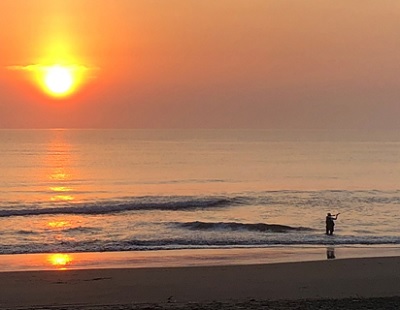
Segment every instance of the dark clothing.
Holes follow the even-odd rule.
[[[328,215],[326,218],[326,234],[328,235],[332,235],[334,231],[334,225],[335,227],[334,218],[332,216]]]

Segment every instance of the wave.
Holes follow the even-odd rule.
[[[294,227],[285,225],[275,224],[255,223],[245,224],[247,223],[229,222],[209,222],[193,221],[195,222],[178,223],[174,223],[175,226],[192,230],[230,230],[234,231],[239,230],[243,230],[259,232],[276,232],[278,233],[294,231],[312,231],[313,229],[305,227]]]
[[[93,233],[101,231],[101,229],[96,227],[86,227],[78,226],[80,227],[75,227],[71,228],[63,229],[60,231],[67,233]]]
[[[179,211],[202,209],[227,207],[244,203],[245,199],[240,197],[235,197],[231,198],[225,197],[208,197],[174,196],[153,196],[151,197],[142,197],[126,198],[116,201],[105,201],[82,204],[74,204],[51,207],[41,205],[18,208],[14,206],[12,208],[0,209],[0,217],[29,216],[71,214],[78,214],[97,215],[115,213],[144,210]]]
[[[35,232],[31,230],[20,230],[16,232],[17,234],[22,235],[37,235],[38,233],[39,232]]]
[[[388,205],[400,203],[400,191],[354,191],[338,190],[312,191],[293,191],[284,190],[280,191],[252,192],[230,196],[156,196],[126,197],[116,198],[111,200],[91,201],[84,203],[73,203],[65,204],[45,202],[32,205],[22,205],[17,202],[0,202],[0,217],[70,214],[85,214],[92,215],[125,212],[140,210],[156,210],[179,211],[214,208],[219,208],[232,207],[238,205],[247,205],[265,207],[275,206],[284,207],[288,206],[301,207],[314,207],[319,209],[323,206],[332,207],[330,206],[339,207],[343,209],[350,208],[354,210],[355,206],[362,208],[377,204]]]
[[[218,249],[241,248],[259,248],[295,246],[296,247],[313,246],[317,247],[336,246],[396,246],[400,245],[400,238],[396,237],[385,236],[377,238],[354,238],[350,236],[339,238],[334,238],[321,236],[320,238],[303,240],[285,240],[273,239],[268,241],[255,239],[243,241],[244,240],[208,239],[172,238],[170,239],[145,240],[137,239],[132,240],[108,241],[67,241],[55,243],[30,243],[15,245],[0,245],[0,254],[48,253],[67,252],[107,252],[140,251],[174,250],[191,249]]]

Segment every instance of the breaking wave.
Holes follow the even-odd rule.
[[[40,206],[16,207],[4,209],[0,209],[0,217],[25,216],[49,215],[70,214],[79,214],[96,215],[143,210],[155,210],[178,211],[213,208],[221,208],[244,203],[244,198],[238,197],[231,198],[223,197],[195,197],[175,196],[169,197],[157,196],[155,197],[138,197],[125,199],[121,201],[111,201],[95,202],[84,204],[75,204],[51,207],[47,206]]]
[[[280,233],[294,231],[310,231],[314,229],[303,227],[295,227],[284,225],[276,224],[272,224],[258,223],[250,224],[234,222],[208,222],[194,221],[196,222],[179,223],[175,223],[175,225],[182,228],[186,228],[192,230],[233,230],[231,231],[243,230],[259,232],[275,232]]]
[[[145,251],[168,250],[195,249],[217,249],[240,248],[261,248],[279,246],[293,246],[297,247],[318,246],[348,246],[346,247],[375,245],[380,246],[384,245],[391,246],[395,246],[400,244],[400,238],[395,237],[385,236],[378,238],[356,238],[347,236],[329,241],[323,237],[319,238],[302,240],[280,240],[276,239],[268,240],[236,240],[216,239],[212,240],[204,239],[178,238],[150,240],[132,239],[134,240],[106,241],[97,240],[93,241],[69,241],[50,243],[30,243],[14,245],[0,245],[0,254],[7,254],[44,253],[71,252],[105,252],[128,251]]]

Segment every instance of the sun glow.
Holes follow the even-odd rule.
[[[74,83],[74,79],[72,71],[70,68],[57,65],[47,68],[45,75],[44,80],[45,85],[51,94],[53,94],[57,96],[61,96],[67,94],[71,89]]]
[[[70,96],[76,92],[90,80],[95,78],[94,70],[98,70],[94,67],[89,67],[75,63],[70,63],[66,61],[61,61],[57,63],[40,64],[33,64],[25,66],[8,66],[7,68],[10,70],[23,72],[27,74],[28,80],[32,80],[41,90],[52,97],[61,99]]]
[[[56,64],[52,65],[46,66],[41,66],[41,69],[37,78],[43,89],[46,93],[54,97],[65,97],[70,95],[76,91],[78,85],[82,83],[82,71],[84,70],[82,66],[74,65],[65,65]]]

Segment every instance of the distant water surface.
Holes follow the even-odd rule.
[[[29,253],[149,250],[173,249],[290,246],[361,245],[400,245],[400,232],[398,225],[400,218],[400,132],[364,133],[348,131],[333,132],[311,131],[292,132],[282,131],[224,130],[0,130],[1,159],[0,164],[0,254]],[[336,236],[324,236],[324,218],[327,212],[341,212],[336,227]]]

